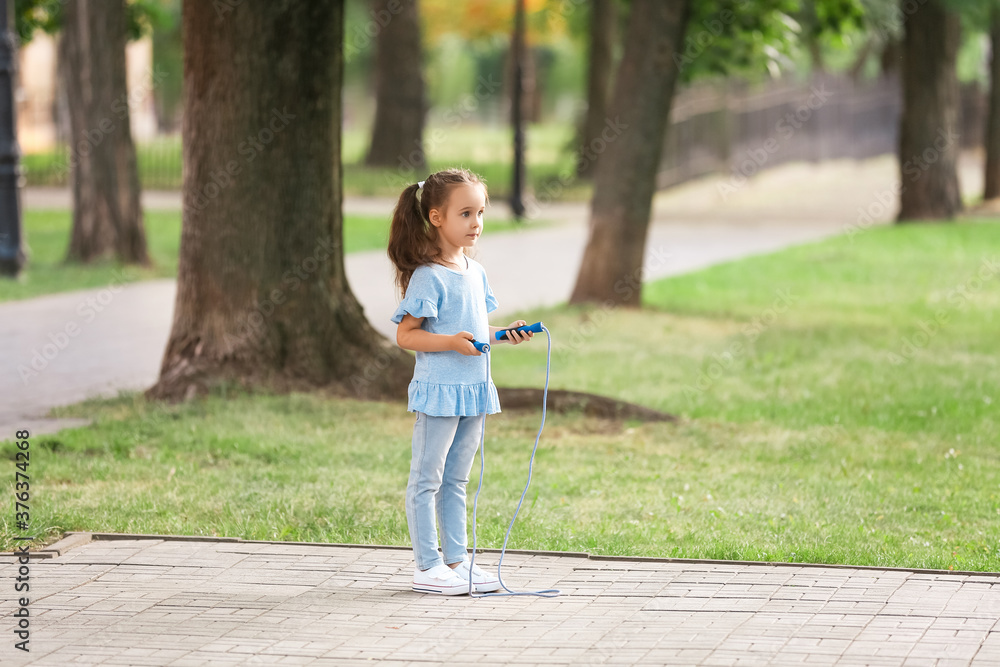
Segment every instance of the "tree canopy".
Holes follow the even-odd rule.
[[[37,29],[52,34],[59,30],[63,22],[64,0],[15,0],[15,16],[16,30],[20,43],[24,44],[30,41]],[[126,0],[129,40],[135,40],[150,32],[154,26],[167,27],[175,19],[168,3],[163,0]]]
[[[420,6],[426,38],[429,44],[435,44],[443,35],[458,34],[469,40],[489,38],[497,34],[508,34],[513,30],[515,2],[490,0],[470,0],[460,3],[444,0],[421,0]],[[570,17],[580,13],[588,4],[586,0],[525,0],[525,15],[528,43],[544,43],[561,38],[570,32]]]
[[[865,9],[859,0],[819,0],[812,2],[797,0],[707,0],[694,3],[683,47],[676,56],[681,73],[681,81],[689,82],[700,77],[738,75],[753,76],[767,74],[775,77],[796,65],[791,57],[800,42],[819,39],[830,34],[837,34],[852,27],[861,25],[865,15]]]

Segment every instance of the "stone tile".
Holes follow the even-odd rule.
[[[49,653],[39,664],[339,664],[425,665],[429,662],[528,665],[649,664],[755,665],[768,664],[920,665],[953,660],[985,666],[1000,649],[994,609],[1000,608],[1000,588],[996,578],[840,568],[586,559],[575,555],[511,553],[504,560],[504,577],[519,588],[560,587],[565,593],[557,598],[434,598],[409,591],[412,562],[408,550],[347,546],[132,539],[91,541],[37,565],[47,593],[33,604],[36,637]],[[493,553],[477,557],[477,563],[496,564]],[[927,616],[928,603],[938,616]]]

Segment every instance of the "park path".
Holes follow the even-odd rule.
[[[994,667],[1000,664],[1000,575],[855,567],[596,557],[571,553],[508,552],[502,573],[512,590],[560,589],[559,597],[444,598],[411,592],[412,556],[409,548],[245,541],[233,539],[75,533],[38,555],[30,564],[30,655],[12,649],[14,604],[8,595],[0,599],[4,664],[61,667],[68,665],[137,665],[185,667],[208,665],[300,665],[348,667],[373,664],[421,667],[445,665],[583,666],[587,665],[764,666]],[[477,562],[495,572],[497,552],[477,555]],[[4,580],[13,581],[13,558],[0,557]]]
[[[6,398],[0,406],[0,434],[27,427],[37,434],[86,423],[82,420],[51,420],[45,416],[50,408],[98,396],[115,396],[120,389],[143,389],[155,383],[172,321],[176,281],[160,280],[120,286],[109,276],[108,287],[47,296],[0,305],[0,394]],[[897,177],[895,160],[888,156],[859,162],[837,161],[819,164],[801,163],[772,169],[739,186],[723,177],[707,178],[657,195],[643,272],[646,280],[684,273],[710,265],[843,233],[862,233],[871,225],[889,221],[895,206],[890,187]],[[534,217],[554,224],[491,236],[488,225],[478,247],[478,258],[486,267],[501,305],[493,324],[504,324],[521,310],[566,302],[573,286],[587,236],[588,205],[581,203],[541,203],[533,210]],[[391,267],[382,250],[350,254],[346,261],[348,278],[370,321],[391,340],[395,331],[388,319],[396,306]],[[25,208],[69,208],[69,194],[66,190],[29,189],[24,195]],[[347,199],[345,211],[390,216],[394,202],[384,199]],[[963,190],[973,195],[981,186],[980,163],[974,155],[965,155],[961,164]],[[146,208],[180,208],[179,192],[146,192],[143,201]],[[504,204],[496,203],[489,212],[506,213]],[[721,185],[734,186],[723,197]],[[28,372],[33,362],[43,370]]]

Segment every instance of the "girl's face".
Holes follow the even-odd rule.
[[[440,248],[445,255],[459,251],[463,248],[473,247],[481,234],[483,227],[486,197],[482,186],[463,183],[451,187],[447,201],[443,209],[430,209],[429,220],[438,230]]]

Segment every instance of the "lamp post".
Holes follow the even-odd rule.
[[[19,194],[20,167],[19,163],[20,153],[16,135],[16,119],[14,99],[14,85],[16,73],[16,39],[13,32],[13,0],[0,0],[0,276],[16,278],[25,262],[25,256],[22,247],[22,232]]]
[[[512,44],[512,55],[513,75],[511,104],[512,108],[512,122],[514,133],[514,158],[511,201],[512,214],[516,220],[520,220],[524,217],[525,211],[523,200],[524,174],[524,160],[525,140],[524,136],[522,100],[523,88],[523,67],[525,44],[525,35],[524,0],[516,0],[515,21]]]

